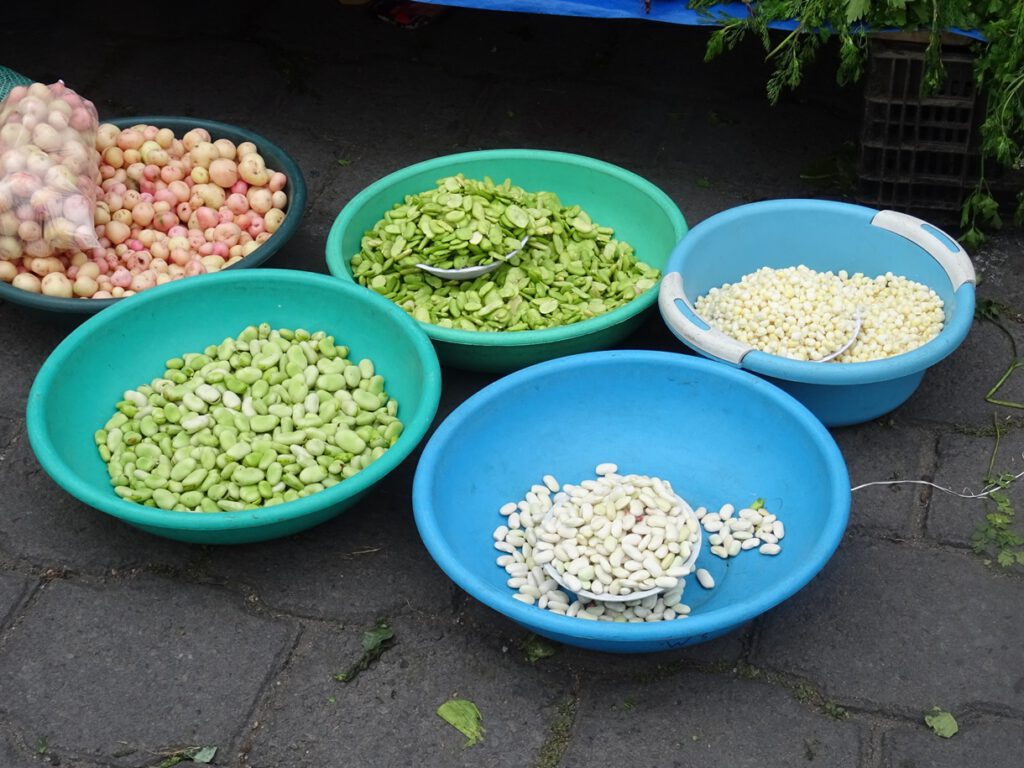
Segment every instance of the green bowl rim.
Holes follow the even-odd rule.
[[[526,149],[489,149],[440,156],[402,168],[385,176],[363,189],[344,206],[333,223],[328,236],[325,253],[328,270],[336,277],[358,285],[348,269],[348,261],[342,253],[341,242],[342,234],[358,210],[362,208],[367,200],[396,182],[423,171],[429,171],[463,161],[486,159],[544,159],[582,167],[592,172],[613,177],[642,191],[664,211],[677,234],[676,243],[684,237],[688,230],[685,219],[679,208],[664,191],[640,175],[605,161],[582,155],[557,151]],[[602,315],[575,323],[546,329],[522,331],[472,331],[445,328],[417,320],[431,339],[450,344],[470,346],[516,347],[558,342],[596,333],[629,320],[653,305],[657,299],[661,279],[650,289],[626,304]]]
[[[30,444],[41,465],[54,481],[70,494],[87,505],[137,526],[184,531],[219,531],[260,528],[302,518],[353,497],[368,489],[399,465],[418,446],[432,422],[440,400],[441,376],[438,358],[427,336],[405,312],[383,297],[325,275],[297,270],[266,269],[257,271],[222,272],[205,276],[200,280],[179,281],[163,286],[164,290],[140,293],[137,301],[122,303],[87,320],[57,346],[42,365],[29,392],[26,414],[26,427]],[[104,333],[105,329],[118,324],[127,313],[146,312],[154,302],[188,307],[190,302],[188,293],[218,280],[228,282],[268,281],[275,283],[321,284],[339,293],[339,301],[369,302],[379,311],[390,315],[406,328],[425,373],[422,382],[423,391],[419,400],[427,405],[414,420],[407,422],[397,443],[367,468],[334,486],[301,499],[265,508],[204,514],[154,509],[121,499],[108,484],[99,489],[97,484],[80,480],[56,452],[46,427],[46,396],[53,380],[59,373],[65,360],[77,352],[79,343],[87,337]]]
[[[142,123],[160,126],[182,122],[193,128],[204,128],[210,132],[212,138],[223,137],[225,133],[237,135],[261,148],[268,149],[282,158],[280,170],[288,177],[289,198],[284,222],[273,236],[246,258],[222,271],[254,268],[266,261],[285,245],[300,225],[308,194],[304,178],[296,162],[282,148],[260,135],[241,127],[222,122],[185,116],[163,116],[146,115],[137,117],[111,118],[100,123],[111,123],[123,128]],[[18,289],[0,280],[0,300],[27,307],[31,309],[70,315],[92,315],[121,302],[121,298],[101,299],[86,299],[51,297]]]

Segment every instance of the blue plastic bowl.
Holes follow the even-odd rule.
[[[581,354],[539,364],[498,380],[463,403],[440,425],[425,448],[416,471],[413,494],[415,520],[426,547],[443,571],[470,595],[532,631],[561,642],[609,652],[651,652],[702,642],[738,627],[796,593],[824,566],[839,542],[847,523],[850,499],[849,481],[843,458],[829,433],[806,408],[781,390],[752,375],[691,356],[649,351],[611,351]],[[703,550],[697,564],[711,571],[718,585],[710,591],[690,582],[683,601],[693,608],[690,618],[666,622],[624,625],[568,618],[516,601],[506,583],[507,573],[495,563],[492,532],[504,519],[497,512],[503,503],[519,499],[548,472],[564,483],[591,478],[597,463],[615,461],[621,470],[664,477],[693,505],[749,504],[759,497],[784,521],[787,531],[781,554],[771,558],[751,551],[725,561]]]
[[[88,320],[67,337],[45,361],[29,391],[26,426],[32,448],[46,473],[70,494],[90,506],[154,534],[183,541],[220,544],[260,541],[295,533],[330,519],[354,503],[414,450],[433,420],[440,397],[440,368],[427,335],[400,308],[376,294],[326,276],[305,272],[267,269],[224,272],[190,278],[143,293]],[[338,344],[350,346],[350,359],[370,358],[385,379],[386,390],[399,404],[398,416],[406,427],[398,440],[382,457],[349,479],[301,499],[266,508],[204,514],[162,510],[122,500],[114,492],[92,436],[110,418],[122,393],[163,374],[166,360],[237,335],[247,326],[265,322],[276,328],[323,330],[335,336]]]
[[[677,337],[701,355],[760,374],[799,399],[829,427],[865,422],[887,413],[906,401],[920,384],[926,370],[952,353],[966,337],[972,323],[975,301],[975,272],[965,251],[953,238],[926,222],[904,214],[836,202],[813,200],[778,200],[740,206],[716,215],[699,224],[678,244],[669,260],[658,298],[662,318]],[[697,298],[712,289],[764,267],[781,268],[802,265],[821,271],[842,269],[874,276],[891,272],[930,286],[945,303],[946,325],[936,338],[913,351],[882,360],[860,363],[821,363],[797,361],[755,350],[708,326],[692,309]]]

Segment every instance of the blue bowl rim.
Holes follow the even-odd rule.
[[[38,372],[29,393],[26,414],[26,428],[31,446],[46,473],[68,493],[89,506],[135,525],[156,529],[199,531],[222,531],[265,527],[310,516],[328,507],[339,504],[367,490],[398,466],[419,444],[432,422],[440,400],[441,375],[439,362],[430,340],[407,314],[387,299],[320,274],[295,270],[266,269],[258,271],[223,272],[163,285],[164,290],[140,293],[137,301],[122,303],[89,319],[70,334],[53,350]],[[300,499],[265,508],[205,514],[154,509],[118,498],[109,484],[100,485],[79,480],[53,447],[46,425],[46,396],[52,380],[58,375],[65,360],[76,353],[81,341],[121,322],[128,313],[147,312],[155,302],[189,306],[189,293],[218,280],[225,283],[273,282],[277,284],[320,285],[338,293],[340,302],[369,302],[377,311],[390,315],[406,329],[424,371],[420,401],[426,404],[426,409],[415,423],[407,423],[399,441],[368,467],[337,485]]]
[[[325,246],[325,257],[329,272],[339,279],[359,284],[351,273],[350,263],[351,257],[331,249],[341,240],[343,224],[372,197],[405,176],[480,158],[546,160],[580,167],[615,178],[643,192],[661,209],[679,237],[684,239],[688,232],[688,225],[678,205],[659,187],[641,175],[620,166],[585,155],[552,150],[517,148],[494,148],[437,156],[393,171],[364,188],[343,207],[332,223]],[[472,331],[444,328],[435,324],[418,321],[432,339],[445,344],[466,346],[521,347],[565,341],[598,333],[630,321],[657,302],[660,279],[655,285],[626,304],[596,317],[552,328],[511,332],[505,331]]]
[[[743,624],[791,597],[821,570],[837,548],[847,524],[850,505],[850,484],[845,462],[832,436],[815,416],[792,396],[754,375],[707,360],[677,353],[640,350],[616,350],[584,353],[537,364],[504,377],[482,389],[460,405],[436,429],[421,454],[413,482],[413,515],[423,542],[438,566],[460,587],[476,599],[517,622],[545,634],[611,645],[676,641],[719,632]],[[526,605],[512,598],[512,593],[489,588],[454,556],[446,544],[430,502],[443,449],[463,424],[472,420],[489,404],[514,395],[517,388],[553,373],[600,364],[610,360],[621,366],[664,365],[696,370],[700,374],[732,381],[775,402],[810,434],[829,460],[828,479],[832,485],[830,512],[825,521],[811,555],[754,598],[676,621],[626,625],[578,620]]]
[[[304,211],[308,192],[304,178],[298,165],[282,148],[260,135],[241,127],[222,122],[184,116],[163,116],[145,115],[137,117],[126,117],[101,120],[100,124],[111,123],[123,129],[142,123],[159,126],[170,126],[179,130],[184,127],[206,129],[214,140],[232,135],[254,143],[262,153],[266,150],[281,157],[280,170],[286,174],[289,198],[284,221],[276,233],[250,255],[221,271],[255,268],[267,260],[285,245],[299,227]],[[101,299],[88,299],[51,297],[20,290],[0,280],[0,299],[35,310],[75,316],[91,315],[122,302],[121,298]],[[151,291],[165,286],[155,286]]]
[[[945,323],[941,333],[929,342],[909,352],[886,359],[866,362],[825,364],[793,360],[757,350],[748,353],[740,363],[741,368],[783,380],[825,385],[859,385],[891,380],[913,375],[935,365],[954,351],[965,339],[972,325],[975,305],[975,286],[966,282],[955,293],[957,300],[953,316]],[[683,272],[687,258],[699,251],[703,240],[718,233],[724,228],[741,226],[742,219],[752,214],[828,211],[863,218],[868,222],[879,211],[869,207],[836,201],[794,198],[754,202],[722,211],[695,225],[675,247],[666,266],[665,274]],[[683,342],[698,352],[718,360],[700,347]],[[901,237],[894,233],[887,233],[896,238]]]

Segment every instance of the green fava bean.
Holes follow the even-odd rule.
[[[348,362],[349,349],[323,332],[276,330],[264,324],[245,329],[239,336],[169,361],[165,375],[126,393],[114,406],[115,414],[92,436],[118,497],[161,510],[214,513],[268,506],[315,494],[358,472],[392,442],[382,434],[385,427],[397,436],[402,425],[392,416],[398,405],[386,395],[386,382],[367,358],[357,364]],[[403,254],[421,240],[414,224],[403,224],[397,235],[406,238]],[[440,226],[440,241],[459,247],[450,227]],[[442,282],[430,277],[429,288],[443,291]],[[460,204],[468,216],[470,200]],[[494,291],[481,287],[483,297]]]

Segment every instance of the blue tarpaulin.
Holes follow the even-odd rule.
[[[643,0],[433,0],[436,4],[460,7],[502,11],[584,17],[627,19],[640,19],[686,25],[706,25],[715,23],[696,11],[690,9],[686,0],[652,0],[649,14],[644,12]],[[721,14],[737,18],[747,16],[748,10],[743,2],[717,4],[711,11],[715,15]],[[797,25],[797,21],[785,21],[771,24],[776,29],[793,30]],[[982,40],[980,33],[953,29],[954,33]]]

